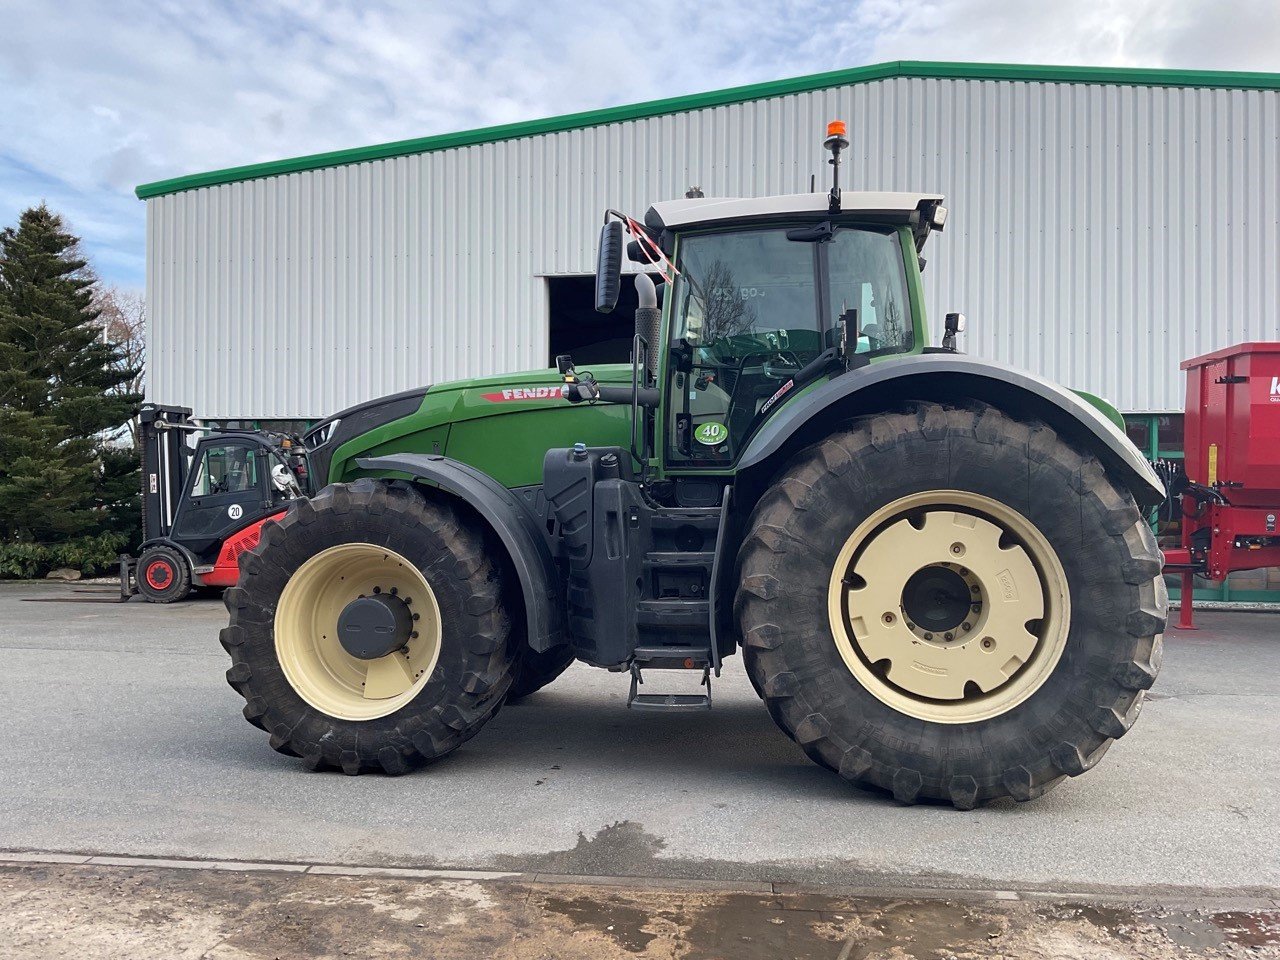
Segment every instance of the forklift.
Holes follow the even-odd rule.
[[[257,545],[265,522],[282,517],[289,503],[310,493],[310,474],[304,445],[298,437],[269,431],[212,429],[192,422],[190,408],[145,403],[141,412],[143,540],[138,558],[120,557],[120,592],[122,601],[137,593],[153,604],[181,601],[198,588],[227,588],[237,583],[239,556]],[[188,444],[188,437],[196,437],[194,448]]]

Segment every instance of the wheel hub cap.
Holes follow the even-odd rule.
[[[352,656],[362,660],[373,660],[387,655],[404,647],[410,639],[413,622],[409,607],[399,597],[384,593],[357,598],[344,607],[338,619],[337,630],[342,647]]]
[[[901,605],[904,616],[927,632],[944,633],[960,626],[969,614],[972,601],[969,585],[960,573],[946,565],[938,564],[921,568],[909,578],[903,590]]]

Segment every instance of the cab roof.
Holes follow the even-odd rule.
[[[829,195],[826,191],[755,198],[698,198],[664,201],[653,204],[645,215],[645,225],[652,229],[685,229],[693,227],[776,220],[819,220],[834,215],[829,212]],[[871,220],[880,222],[929,225],[932,217],[921,215],[943,201],[943,195],[930,193],[853,191],[843,190],[838,215],[860,214]]]

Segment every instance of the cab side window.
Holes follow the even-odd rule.
[[[197,497],[249,491],[257,487],[256,459],[251,448],[243,444],[209,445],[205,450],[193,477],[191,495]]]
[[[836,232],[829,249],[830,303],[831,315],[827,324],[835,326],[847,310],[857,309],[860,334],[856,352],[877,355],[910,351],[913,343],[913,327],[904,273],[902,249],[897,234],[866,229],[841,229]]]

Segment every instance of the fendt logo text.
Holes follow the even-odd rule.
[[[1274,403],[1280,403],[1280,376],[1273,376],[1271,380],[1269,395],[1269,402]]]
[[[562,398],[561,386],[529,386],[504,389],[500,392],[482,394],[482,398],[487,401],[496,403],[505,402],[543,401]]]

